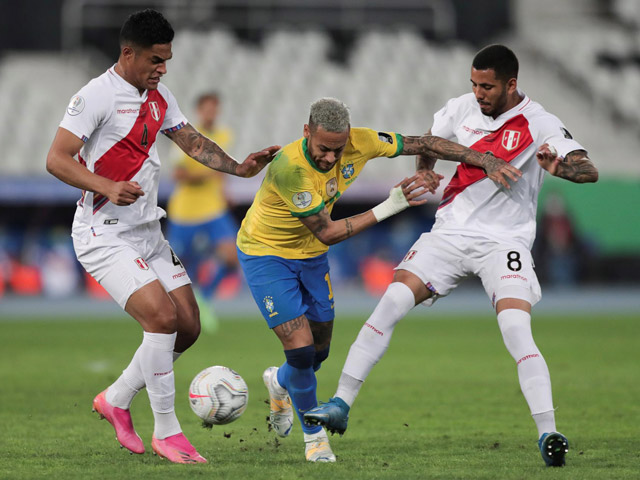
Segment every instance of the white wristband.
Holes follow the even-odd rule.
[[[390,192],[389,197],[384,201],[371,209],[377,221],[380,222],[385,219],[402,211],[410,206],[409,203],[403,193],[401,187],[394,187]]]

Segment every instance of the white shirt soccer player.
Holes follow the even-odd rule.
[[[574,140],[561,121],[517,88],[518,61],[513,52],[503,45],[491,45],[480,51],[473,60],[471,79],[473,92],[450,100],[434,117],[431,134],[450,139],[456,138],[460,144],[481,152],[490,152],[513,167],[496,176],[488,169],[462,163],[446,188],[431,232],[422,234],[396,268],[394,279],[351,347],[334,398],[305,414],[305,421],[325,425],[328,429],[342,433],[347,428],[348,412],[369,372],[385,353],[395,326],[415,305],[422,303],[428,306],[441,297],[448,295],[464,278],[478,276],[494,307],[506,347],[516,362],[521,388],[537,427],[541,454],[548,466],[564,466],[569,441],[556,430],[549,370],[531,334],[531,308],[542,297],[530,253],[535,236],[537,199],[545,172],[578,183],[598,181],[598,174],[582,146]],[[437,158],[418,157],[418,171],[432,171]]]
[[[144,10],[131,15],[123,25],[120,35],[121,52],[117,63],[101,76],[92,80],[72,98],[52,144],[47,159],[47,170],[61,180],[83,190],[73,222],[72,234],[75,251],[81,264],[144,329],[143,341],[130,363],[116,381],[94,399],[93,408],[112,424],[121,445],[138,454],[145,452],[144,443],[134,430],[129,410],[133,396],[146,386],[155,421],[151,447],[159,455],[177,463],[206,462],[184,436],[174,411],[175,390],[172,363],[197,340],[200,330],[199,315],[190,280],[183,266],[161,233],[159,219],[166,214],[157,204],[160,161],[157,154],[156,139],[159,133],[165,134],[196,160],[213,169],[244,177],[254,176],[270,161],[279,147],[274,146],[249,156],[240,165],[212,141],[203,136],[188,123],[172,94],[159,80],[166,71],[166,62],[172,57],[171,44],[174,33],[168,21],[156,10]]]

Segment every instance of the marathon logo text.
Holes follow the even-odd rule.
[[[371,325],[372,324],[366,323],[365,322],[365,326],[372,330],[377,334],[381,336],[384,336],[384,333],[379,330]]]
[[[540,355],[536,353],[537,354],[530,354],[523,357],[518,360],[517,363],[518,365],[522,362],[529,359],[539,357]]]
[[[509,275],[504,275],[500,277],[501,280],[514,279],[520,279],[526,282],[529,280],[525,277],[518,274],[507,274]]]

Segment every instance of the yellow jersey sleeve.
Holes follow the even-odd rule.
[[[403,141],[401,135],[393,132],[387,132],[377,131],[367,128],[357,128],[352,128],[350,137],[353,147],[369,159],[381,157],[387,157],[392,158],[400,155],[403,149]]]

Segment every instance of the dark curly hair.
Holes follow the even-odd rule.
[[[120,46],[127,45],[148,48],[155,44],[166,44],[171,42],[174,37],[174,31],[167,19],[158,11],[151,9],[146,9],[134,13],[130,15],[123,25],[120,32]]]
[[[519,63],[514,52],[504,45],[494,44],[484,48],[477,53],[473,61],[472,66],[477,70],[484,70],[493,69],[497,79],[507,81],[512,78],[518,78]]]

